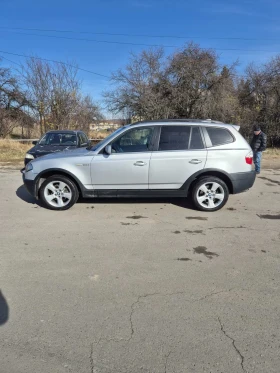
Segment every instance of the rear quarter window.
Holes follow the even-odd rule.
[[[235,140],[233,136],[230,132],[230,131],[224,128],[216,128],[206,127],[206,130],[208,134],[212,144],[212,146],[222,145],[226,144],[233,143]]]

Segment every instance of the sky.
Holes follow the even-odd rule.
[[[46,1],[24,0],[0,0],[0,56],[4,57],[2,65],[14,65],[10,62],[24,62],[24,57],[6,54],[2,52],[26,55],[32,55],[51,60],[76,62],[80,68],[106,76],[106,77],[79,70],[79,76],[83,82],[83,91],[92,95],[95,100],[102,102],[102,92],[112,88],[112,84],[108,79],[114,71],[125,66],[129,61],[130,53],[138,53],[152,45],[163,45],[167,54],[179,49],[186,43],[192,40],[204,48],[216,49],[222,64],[229,64],[238,59],[238,73],[242,74],[248,63],[253,62],[258,64],[267,62],[271,57],[280,54],[280,0],[215,0],[211,1],[205,0],[194,1],[180,0],[50,0]]]

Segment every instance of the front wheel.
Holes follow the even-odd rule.
[[[207,176],[202,178],[197,181],[193,188],[192,193],[192,199],[194,204],[196,208],[202,211],[210,211],[208,212],[216,211],[222,208],[226,203],[228,199],[229,195],[229,191],[227,186],[224,181],[216,177]]]
[[[76,202],[79,195],[78,190],[76,185],[73,181],[66,177],[62,175],[53,175],[45,180],[42,185],[40,189],[39,194],[41,200],[44,206],[49,209],[56,210],[66,210],[73,206]]]

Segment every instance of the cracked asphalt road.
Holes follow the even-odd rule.
[[[210,214],[192,210],[188,204],[177,201],[82,201],[66,212],[52,212],[39,207],[22,186],[21,177],[18,171],[1,170],[0,175],[0,289],[4,298],[0,303],[0,313],[3,322],[0,326],[0,373],[178,373],[203,372],[220,373],[279,372],[280,316],[279,308],[280,302],[279,282],[280,278],[280,209],[279,170],[265,170],[258,179],[252,190],[243,194],[232,196],[223,210]],[[8,315],[1,315],[6,310],[10,310]]]

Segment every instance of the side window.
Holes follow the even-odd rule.
[[[81,133],[78,133],[79,145],[80,146],[83,144],[83,140],[81,136]]]
[[[61,135],[56,133],[54,133],[50,135],[48,144],[51,145],[60,145],[61,141]]]
[[[190,149],[203,149],[204,147],[204,145],[201,136],[200,128],[198,127],[193,127],[192,130],[190,145]]]
[[[80,145],[83,145],[88,144],[88,140],[85,134],[83,133],[79,133]]]
[[[162,126],[159,144],[159,151],[178,150],[187,150],[189,146],[190,134],[191,127],[189,126],[177,126],[171,125],[173,126]]]
[[[230,132],[227,129],[223,128],[216,128],[206,127],[206,129],[207,131],[213,146],[226,144],[234,142],[234,139]]]
[[[153,135],[154,130],[153,126],[148,128],[136,128],[127,132],[122,136],[112,143],[112,153],[133,152],[143,152],[151,150],[151,146]]]
[[[82,133],[83,142],[86,143],[88,143],[89,139],[88,141],[88,138],[85,133]]]

